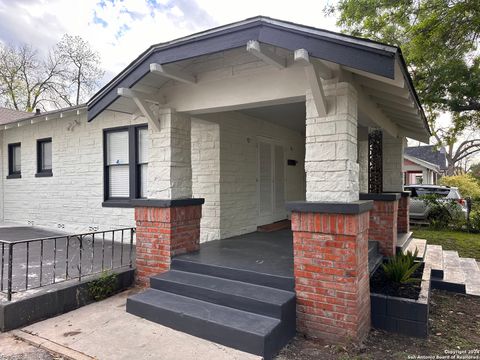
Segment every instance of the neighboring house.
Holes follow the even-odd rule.
[[[402,169],[405,137],[428,142],[430,132],[401,53],[397,47],[264,17],[257,17],[150,47],[88,101],[87,105],[45,113],[2,126],[4,220],[80,231],[137,225],[137,270],[140,281],[170,268],[172,256],[199,249],[199,243],[253,232],[260,226],[291,217],[294,235],[295,283],[299,286],[308,284],[303,290],[297,289],[298,330],[309,335],[326,339],[361,339],[370,326],[370,297],[368,289],[368,229],[375,229],[382,253],[390,255],[395,248],[397,233],[409,233],[404,200],[399,200],[403,187]],[[373,201],[385,201],[382,212],[368,220]],[[12,164],[9,156],[18,146],[21,150],[21,164]],[[326,267],[330,270],[317,282],[313,272]],[[320,265],[307,267],[320,261],[324,249],[331,256]],[[318,302],[339,300],[325,305],[325,315],[313,311],[323,308]],[[366,194],[369,188],[386,194]],[[390,226],[384,225],[398,216],[398,221]],[[333,295],[321,300],[319,294]],[[329,325],[323,329],[322,318]]]
[[[432,144],[427,146],[423,146],[409,147],[405,148],[404,163],[404,185],[419,184],[437,184],[438,181],[447,169],[447,163],[444,149],[437,150]]]

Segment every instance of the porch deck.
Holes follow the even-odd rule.
[[[287,229],[266,233],[255,232],[230,238],[207,242],[200,245],[200,251],[176,256],[175,259],[233,269],[244,270],[258,273],[290,278],[294,277],[293,264],[293,236],[292,231]]]

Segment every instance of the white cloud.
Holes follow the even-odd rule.
[[[59,41],[64,33],[81,36],[91,44],[93,48],[100,52],[103,66],[107,72],[106,82],[151,45],[173,39],[216,26],[258,15],[263,15],[328,29],[335,29],[334,18],[324,18],[322,11],[325,3],[321,1],[299,0],[294,2],[246,0],[236,2],[212,0],[125,0],[121,1],[103,0],[84,0],[80,1],[60,0],[0,0],[0,41],[8,43],[29,43],[45,51]]]

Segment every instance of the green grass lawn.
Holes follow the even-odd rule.
[[[480,234],[475,234],[457,231],[441,230],[434,230],[422,227],[414,227],[412,229],[414,238],[426,239],[428,244],[432,244],[441,245],[444,250],[453,250],[458,251],[460,257],[474,258],[478,261],[480,261]]]

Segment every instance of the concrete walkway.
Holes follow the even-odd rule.
[[[147,359],[166,359],[170,360],[207,359],[211,360],[236,359],[248,360],[259,359],[259,357],[220,345],[173,330],[126,313],[125,309],[126,299],[135,290],[129,290],[103,301],[86,306],[74,311],[37,323],[16,331],[13,334],[33,344],[71,359],[134,359],[138,360]]]

